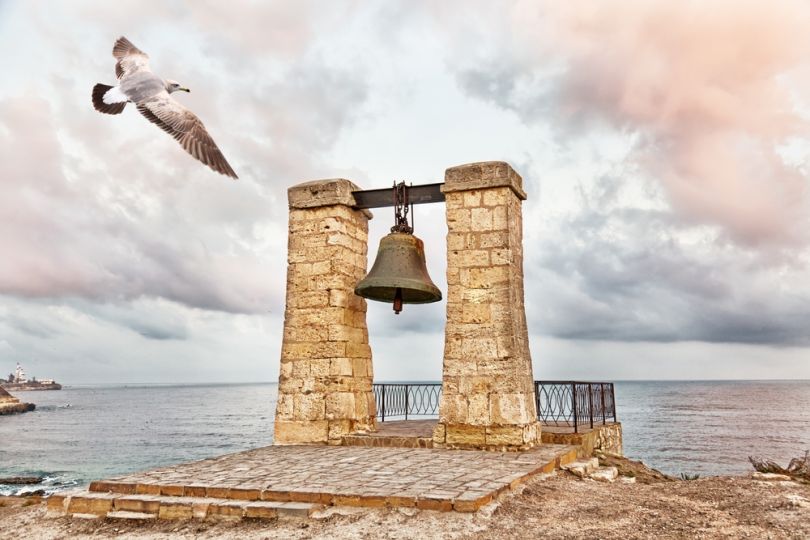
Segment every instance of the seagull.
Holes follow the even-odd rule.
[[[192,156],[217,172],[235,179],[238,178],[199,118],[169,95],[178,91],[191,92],[188,88],[183,87],[175,80],[158,78],[149,68],[149,57],[124,37],[120,37],[114,44],[112,54],[116,60],[115,71],[118,82],[118,86],[111,86],[99,83],[93,87],[92,100],[95,110],[107,114],[120,114],[128,103],[134,103],[138,111],[147,119],[172,136]]]

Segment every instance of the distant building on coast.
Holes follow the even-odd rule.
[[[63,387],[53,379],[45,379],[37,380],[35,376],[32,380],[27,379],[25,372],[21,365],[17,363],[15,371],[9,375],[7,381],[0,381],[0,388],[7,390],[20,390],[24,391],[35,390],[59,390]]]

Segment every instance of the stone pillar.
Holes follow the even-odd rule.
[[[540,425],[537,420],[532,370],[524,305],[521,201],[526,199],[521,177],[505,162],[482,162],[453,167],[446,171],[443,191],[446,197],[448,266],[447,318],[439,421],[434,432],[434,446],[453,448],[476,448],[518,450],[530,448],[540,442]]]
[[[371,214],[366,210],[355,210],[352,191],[359,189],[349,180],[333,179],[299,184],[288,189],[289,214],[288,266],[285,317],[279,381],[279,394],[275,420],[274,444],[340,444],[342,436],[352,432],[374,429],[376,412],[372,384],[372,362],[366,323],[366,302],[353,293],[355,285],[366,274],[368,224]]]

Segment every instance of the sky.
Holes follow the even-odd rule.
[[[30,374],[69,383],[277,381],[285,295],[288,186],[313,179],[344,177],[367,189],[388,187],[395,181],[441,183],[446,168],[475,161],[506,160],[522,175],[528,198],[523,204],[526,306],[535,379],[810,379],[810,33],[810,4],[799,0],[564,2],[542,1],[337,1],[333,2],[0,0],[0,374],[9,373],[20,361]],[[117,117],[95,112],[89,99],[94,83],[115,84],[112,44],[122,34],[149,55],[152,70],[193,90],[175,97],[200,117],[240,178],[235,182],[205,168],[130,107]],[[395,317],[387,304],[369,303],[368,320],[376,380],[439,380],[446,304],[407,307]],[[444,206],[416,206],[416,234],[425,241],[430,275],[446,291]],[[370,257],[393,219],[381,208],[370,223]]]

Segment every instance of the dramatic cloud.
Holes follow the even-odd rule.
[[[529,317],[536,331],[570,339],[664,342],[689,341],[768,344],[782,346],[810,346],[810,290],[806,282],[808,258],[790,251],[761,253],[751,249],[741,249],[710,227],[685,227],[672,212],[655,209],[642,209],[622,202],[632,198],[631,183],[616,177],[600,178],[592,189],[583,188],[581,210],[546,224],[526,267]]]
[[[534,160],[524,175],[539,179],[540,206],[527,206],[527,290],[532,330],[574,340],[689,341],[807,346],[810,291],[807,283],[810,204],[808,189],[808,108],[804,99],[810,78],[810,41],[805,30],[810,19],[810,8],[805,2],[693,2],[633,1],[618,3],[513,2],[507,10],[480,6],[466,17],[456,18],[450,9],[438,8],[436,14],[451,30],[449,63],[463,92],[513,113],[526,123],[549,131],[549,139],[538,137],[538,145],[551,146],[555,159]]]
[[[497,37],[487,41],[494,46],[481,52],[459,72],[459,81],[467,91],[515,111],[527,122],[551,121],[561,137],[582,136],[609,127],[632,137],[635,149],[630,157],[665,188],[668,199],[681,216],[702,223],[721,225],[736,241],[754,245],[774,242],[807,245],[809,202],[806,169],[785,158],[782,149],[808,134],[807,102],[808,74],[810,7],[806,2],[790,0],[765,3],[753,1],[676,2],[636,0],[622,3],[561,2],[518,2],[499,23]],[[807,157],[806,140],[800,151]]]

